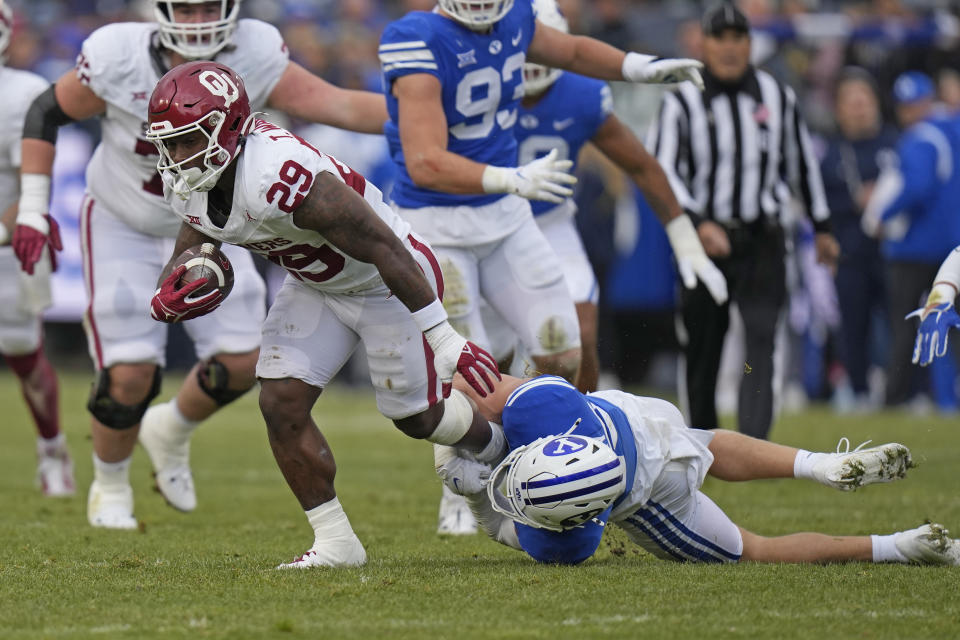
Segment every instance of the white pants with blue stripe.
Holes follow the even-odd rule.
[[[723,563],[739,561],[744,545],[739,529],[719,507],[696,487],[690,487],[687,465],[680,461],[670,461],[655,482],[650,498],[645,505],[635,511],[620,516],[615,523],[627,532],[632,541],[659,558],[678,561]]]

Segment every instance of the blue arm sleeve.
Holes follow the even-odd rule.
[[[911,214],[917,205],[933,197],[939,184],[936,148],[930,143],[917,140],[907,140],[902,143],[898,149],[902,182],[900,192],[884,207],[881,219],[885,221],[897,214],[903,212]]]
[[[515,525],[519,541],[523,550],[537,562],[570,565],[575,565],[583,562],[593,555],[599,546],[605,527],[592,521],[581,527],[559,532],[536,528],[517,523]],[[596,518],[605,524],[610,513],[610,508]]]

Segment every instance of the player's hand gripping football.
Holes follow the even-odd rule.
[[[576,184],[577,178],[568,173],[573,163],[569,160],[557,160],[558,151],[554,149],[546,155],[520,167],[497,167],[489,165],[485,168],[482,178],[483,188],[486,193],[512,193],[528,199],[560,203],[566,198],[572,196],[573,191],[568,185]]]
[[[13,250],[20,262],[22,270],[29,274],[33,274],[35,265],[42,257],[44,248],[48,246],[51,262],[51,269],[56,272],[57,266],[56,252],[63,248],[58,225],[55,219],[48,214],[21,211],[17,217],[17,222],[12,241]]]
[[[177,288],[180,278],[187,270],[186,265],[180,265],[165,279],[151,300],[151,317],[156,320],[167,323],[175,323],[195,318],[211,312],[219,306],[225,297],[222,291],[218,289],[198,297],[191,297],[192,293],[206,284],[208,280],[204,277],[193,281],[183,287]]]
[[[458,371],[465,380],[481,397],[485,397],[494,390],[494,379],[501,379],[495,360],[488,352],[459,335],[446,320],[423,333],[434,354],[436,371],[443,385],[445,398],[449,393],[454,375]]]
[[[913,353],[912,362],[921,366],[928,366],[934,358],[946,355],[948,348],[948,337],[950,329],[960,327],[960,318],[953,306],[953,302],[947,301],[932,306],[928,305],[909,314],[906,318],[919,317],[921,321],[917,334]]]

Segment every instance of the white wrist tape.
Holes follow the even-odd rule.
[[[696,231],[688,215],[683,214],[678,217],[671,220],[665,225],[665,230],[672,248],[676,256],[681,257],[689,257],[701,255],[705,255],[705,253]]]
[[[643,69],[652,61],[657,57],[655,56],[633,52],[628,52],[625,57],[621,68],[621,72],[625,81],[639,82],[645,79],[642,73]]]
[[[513,193],[516,191],[515,182],[515,169],[498,167],[491,165],[487,165],[482,176],[482,188],[485,193]]]
[[[427,441],[438,444],[451,446],[462,440],[469,430],[473,420],[473,406],[467,396],[454,388],[444,402],[444,414],[431,435],[426,438]]]
[[[20,183],[21,189],[17,219],[17,223],[32,227],[45,234],[49,231],[49,226],[43,214],[48,212],[49,207],[51,178],[47,175],[26,173],[21,175]]]
[[[418,328],[424,333],[428,330],[447,320],[448,315],[439,299],[437,299],[426,306],[412,313],[413,318],[417,324]]]

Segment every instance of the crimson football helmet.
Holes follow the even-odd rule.
[[[484,29],[494,24],[503,18],[511,10],[515,0],[438,0],[439,6],[457,21],[471,29]]]
[[[12,9],[8,6],[4,0],[0,0],[0,66],[6,63],[6,51],[11,41],[13,29],[13,16]]]
[[[253,116],[243,82],[238,74],[225,65],[209,61],[196,61],[180,65],[169,71],[160,79],[151,96],[148,107],[148,124],[146,137],[157,146],[160,156],[157,167],[165,183],[179,196],[186,199],[192,191],[208,191],[215,185],[220,175],[240,152],[243,137],[249,132]],[[207,139],[206,145],[188,158],[175,161],[168,151],[166,143],[174,138],[197,131]],[[199,158],[203,168],[196,165]]]
[[[177,52],[188,60],[211,59],[228,44],[237,24],[241,0],[213,0],[220,4],[219,15],[215,20],[196,22],[176,22],[174,10],[175,5],[208,5],[211,0],[153,0],[155,18],[159,26],[159,41],[165,48]],[[201,6],[197,6],[194,10],[200,10]]]

